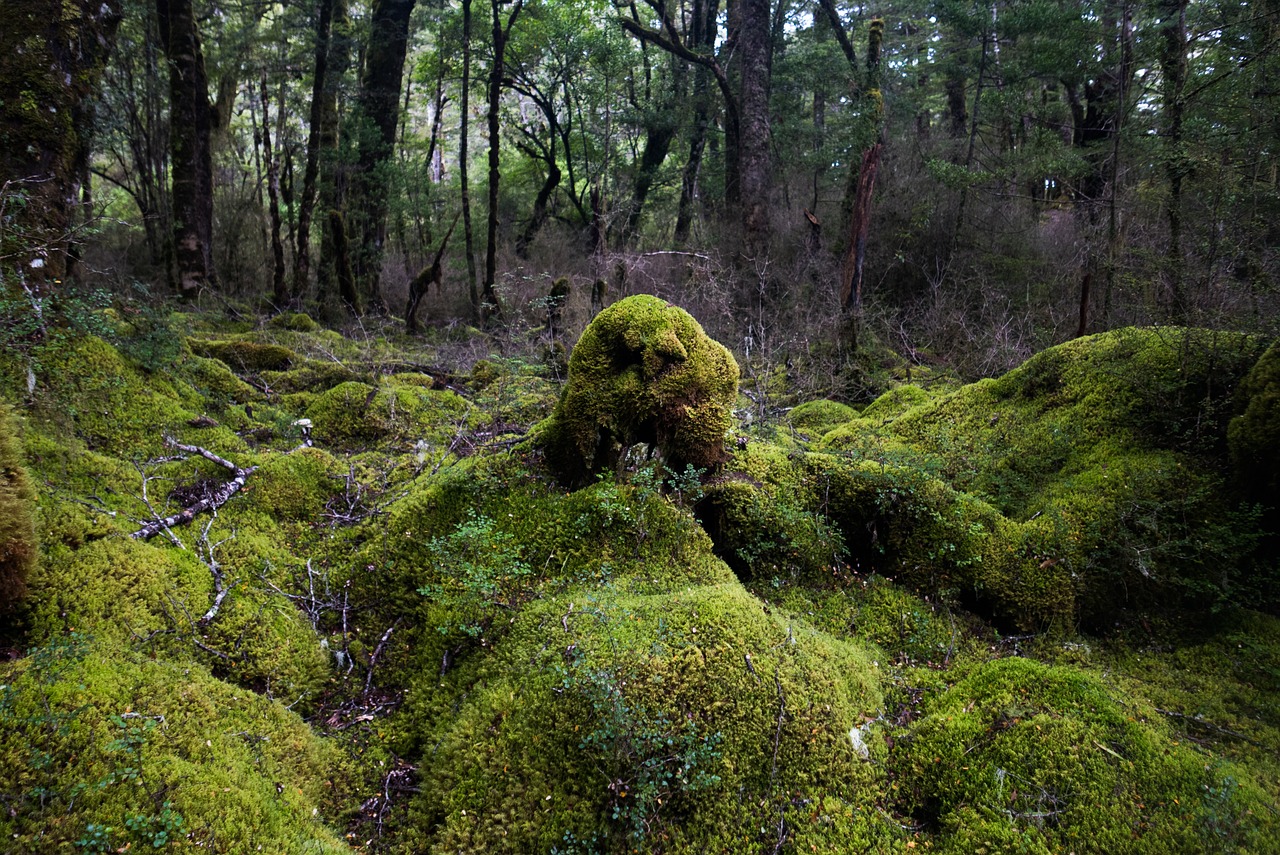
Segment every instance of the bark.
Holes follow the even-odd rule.
[[[119,0],[67,0],[8,0],[0,20],[0,208],[0,279],[9,284],[9,269],[16,271],[18,280],[51,285],[76,273],[76,238],[84,177],[89,165],[92,107],[97,87],[121,17]]]
[[[294,257],[292,293],[295,300],[300,298],[308,289],[310,274],[310,234],[315,205],[321,153],[322,128],[327,120],[327,96],[330,92],[329,67],[335,0],[318,0],[312,91],[309,115],[309,125],[302,195],[299,201],[297,250]]]
[[[468,170],[469,134],[469,102],[471,79],[471,27],[472,21],[471,0],[462,0],[463,14],[463,62],[461,88],[461,119],[459,145],[459,156],[460,195],[468,276],[468,291],[473,321],[480,321],[480,297],[477,287],[477,270],[470,199]]]
[[[335,299],[348,311],[357,311],[359,302],[351,285],[345,240],[340,244],[334,236],[346,234],[343,230],[334,228],[333,216],[342,224],[349,179],[349,168],[340,152],[341,137],[339,124],[338,97],[342,80],[350,66],[352,49],[346,0],[330,0],[332,4],[332,17],[318,120],[317,155],[318,160],[317,205],[322,226],[319,264],[317,270],[317,292],[322,306],[332,306]]]
[[[174,222],[172,260],[172,278],[178,293],[185,298],[194,298],[204,287],[217,285],[212,253],[213,221],[213,182],[211,148],[212,111],[208,93],[208,82],[194,8],[193,0],[157,0],[159,28],[169,66],[170,92],[171,193]]]
[[[850,235],[842,269],[842,281],[841,304],[848,310],[859,313],[861,309],[865,254],[870,222],[870,208],[883,145],[877,143],[863,153],[849,230]]]
[[[698,179],[710,118],[709,79],[710,71],[705,65],[696,65],[693,86],[694,121],[690,139],[689,154],[682,174],[681,190],[674,236],[678,243],[684,243],[688,239],[692,217],[694,201],[697,195]],[[717,31],[717,18],[720,0],[694,0],[691,29],[689,42],[692,49],[709,56],[714,48]]]
[[[271,254],[273,262],[273,298],[277,309],[284,309],[289,303],[289,294],[286,281],[286,270],[284,250],[282,239],[282,221],[280,203],[279,157],[272,144],[269,119],[269,107],[270,103],[267,74],[263,69],[260,80],[261,112],[261,130],[269,205]]]
[[[771,71],[771,22],[769,0],[739,0],[741,7],[739,42],[741,83],[741,115],[739,140],[740,188],[743,203],[742,226],[746,257],[753,257],[765,251],[770,228],[769,201],[772,174],[769,99]]]
[[[352,199],[348,212],[358,244],[352,258],[353,269],[370,308],[376,311],[384,308],[380,284],[380,271],[385,240],[389,182],[387,173],[393,154],[411,15],[416,0],[374,0],[371,7],[369,41],[366,47],[357,109],[358,141],[357,170],[353,178]]]
[[[443,239],[432,264],[420,271],[410,284],[408,298],[405,313],[406,332],[413,333],[418,332],[417,313],[422,299],[428,292],[430,285],[435,284],[439,290],[442,280],[442,259],[458,220],[456,216]]]
[[[1163,0],[1160,7],[1163,19],[1160,62],[1162,77],[1162,97],[1166,127],[1164,132],[1165,168],[1169,186],[1165,212],[1169,231],[1167,258],[1168,295],[1166,309],[1169,322],[1178,325],[1186,323],[1189,308],[1183,272],[1182,221],[1183,182],[1188,170],[1183,149],[1184,98],[1188,75],[1186,14],[1189,0]]]
[[[493,53],[488,82],[488,116],[487,120],[489,136],[487,237],[485,271],[483,286],[483,314],[490,318],[501,313],[496,293],[496,260],[499,218],[500,148],[499,106],[505,68],[505,53],[510,34],[523,6],[523,0],[515,0],[504,24],[501,12],[502,0],[491,0],[492,43]]]

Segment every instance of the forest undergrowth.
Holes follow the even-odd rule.
[[[789,852],[1266,853],[1280,851],[1280,574],[1276,565],[1280,350],[1262,336],[1168,327],[1118,329],[1051,347],[986,380],[897,354],[883,329],[865,337],[857,360],[818,347],[770,351],[741,329],[639,294],[594,312],[579,292],[566,305],[537,301],[488,333],[457,323],[410,338],[396,322],[367,321],[337,333],[296,312],[265,319],[229,304],[172,312],[137,295],[73,294],[37,321],[13,310],[0,363],[0,602],[5,662],[0,667],[0,852],[207,850],[223,852]]]

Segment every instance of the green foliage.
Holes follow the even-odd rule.
[[[570,356],[568,383],[552,417],[540,425],[533,441],[545,450],[553,470],[566,484],[581,486],[597,473],[615,469],[628,447],[643,443],[656,448],[675,471],[690,465],[703,469],[719,463],[724,458],[723,443],[737,389],[738,365],[725,348],[705,335],[698,323],[683,310],[648,295],[636,295],[614,304],[594,318]]]
[[[532,570],[520,557],[519,547],[511,533],[496,531],[494,521],[470,509],[465,520],[448,536],[432,538],[426,545],[429,566],[423,570],[430,581],[419,587],[419,593],[431,600],[433,613],[438,611],[446,617],[444,622],[437,625],[438,632],[447,635],[460,632],[472,638],[479,638],[502,611],[515,608],[528,594]]]

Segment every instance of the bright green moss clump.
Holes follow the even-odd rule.
[[[306,415],[314,424],[313,432],[317,442],[342,448],[359,448],[377,442],[415,440],[438,441],[453,434],[459,424],[465,420],[466,402],[453,392],[436,391],[400,382],[387,383],[376,387],[356,382],[345,382],[323,393],[308,407]]]
[[[267,370],[287,370],[296,358],[292,350],[280,345],[259,343],[246,340],[212,341],[190,340],[191,350],[198,355],[220,360],[228,365],[234,371],[252,374]]]
[[[787,419],[795,429],[815,435],[820,435],[856,417],[859,413],[847,404],[823,399],[825,400],[810,401],[797,406],[788,413]]]
[[[6,806],[0,813],[0,833],[7,851],[157,851],[190,846],[223,853],[263,851],[337,853],[349,851],[316,814],[321,807],[329,814],[346,787],[346,765],[336,748],[317,739],[298,717],[268,699],[217,681],[199,666],[138,658],[73,635],[60,638],[16,663],[0,666],[0,770],[0,798]]]
[[[653,296],[638,295],[620,301],[600,313],[587,328],[570,356],[568,383],[552,417],[542,424],[534,440],[546,450],[548,461],[566,483],[581,486],[595,473],[614,469],[626,448],[643,443],[657,448],[673,471],[682,472],[686,465],[706,469],[724,458],[723,441],[730,424],[730,409],[737,393],[738,367],[728,350],[708,337],[688,313]]]
[[[1276,819],[1266,811],[1267,795],[1240,779],[1230,764],[1212,762],[1171,735],[1151,709],[1134,700],[1116,700],[1098,679],[1076,670],[1012,657],[984,664],[927,705],[925,717],[913,726],[891,761],[907,811],[936,831],[940,851],[959,853],[1016,851],[1034,853],[1188,853],[1232,851],[1270,851]]]
[[[24,593],[28,575],[36,562],[37,552],[34,518],[35,496],[20,458],[14,422],[5,406],[0,403],[0,614],[7,612]]]

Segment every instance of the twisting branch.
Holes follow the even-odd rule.
[[[145,496],[145,479],[144,484],[144,501],[156,518],[131,534],[131,538],[146,540],[163,531],[180,544],[170,530],[174,526],[187,524],[202,512],[215,511],[242,489],[249,475],[256,471],[256,466],[245,468],[239,467],[227,460],[199,446],[187,445],[170,438],[165,442],[172,447],[188,454],[196,454],[228,470],[232,476],[230,480],[198,501],[176,513],[161,519]]]
[[[201,627],[206,626],[216,617],[226,598],[238,583],[238,580],[227,586],[224,574],[215,557],[215,550],[228,540],[233,538],[235,534],[215,543],[210,540],[209,532],[217,516],[216,509],[204,528],[199,541],[199,546],[203,547],[204,557],[204,562],[212,574],[214,585],[214,599],[209,609],[196,621]]]

